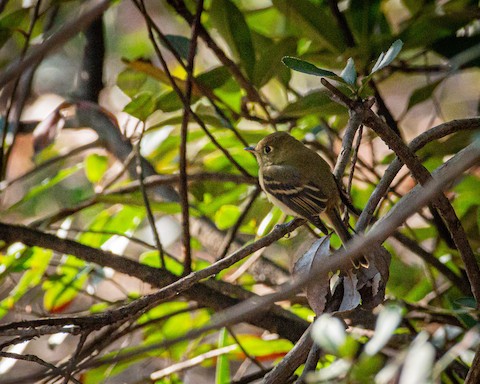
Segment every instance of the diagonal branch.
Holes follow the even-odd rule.
[[[465,265],[466,271],[478,308],[480,308],[480,269],[463,227],[447,197],[443,193],[432,200],[434,204],[438,209],[444,220],[455,244]],[[432,177],[428,170],[423,166],[415,154],[387,124],[369,108],[366,112],[364,123],[376,132],[395,153],[399,158],[408,168],[421,185],[425,185]]]
[[[387,238],[409,217],[429,202],[462,173],[480,161],[480,140],[477,140],[456,155],[434,173],[434,179],[425,186],[417,185],[386,215],[372,228],[366,236],[357,235],[347,244],[347,248],[342,248],[337,251],[323,263],[315,266],[308,274],[299,276],[287,284],[278,292],[260,297],[256,296],[242,302],[234,307],[213,316],[210,324],[201,328],[193,330],[180,337],[140,348],[133,352],[126,352],[120,356],[88,362],[84,367],[93,367],[120,361],[126,360],[142,352],[146,352],[160,348],[166,348],[179,342],[197,337],[206,332],[243,321],[264,316],[267,309],[276,302],[286,299],[300,290],[320,275],[340,269],[348,269],[351,265],[351,260],[360,257],[371,247],[383,242]]]
[[[287,354],[280,363],[275,366],[273,370],[266,374],[262,383],[266,384],[285,383],[289,382],[297,368],[304,363],[308,356],[309,352],[313,345],[313,341],[310,334],[311,326],[306,331],[302,337]]]
[[[175,92],[184,106],[184,110],[188,110],[189,114],[201,128],[205,133],[213,144],[221,151],[230,162],[233,165],[245,176],[250,176],[249,174],[217,140],[207,128],[206,124],[204,122],[191,108],[190,103],[188,103],[182,91],[169,70],[167,63],[157,43],[153,34],[154,28],[153,22],[151,18],[144,16],[147,24],[149,36],[151,42],[158,58],[159,59],[164,71],[167,76],[172,87]],[[143,0],[137,0],[135,3],[140,12],[144,15],[147,13]],[[200,32],[202,29],[201,23],[198,27]]]
[[[203,279],[217,274],[258,250],[276,241],[302,224],[303,220],[296,220],[276,229],[266,236],[253,243],[249,244],[225,258],[200,271],[188,275],[180,279],[167,271],[150,267],[129,259],[67,239],[62,239],[56,236],[38,231],[22,226],[0,223],[0,239],[7,243],[20,242],[30,246],[38,246],[62,253],[72,254],[85,261],[109,267],[121,273],[136,277],[145,282],[155,287],[164,287],[154,294],[143,297],[121,308],[94,315],[83,317],[70,317],[67,323],[88,328],[97,329],[124,319],[139,311],[143,311],[154,305],[182,294],[189,299],[216,310],[224,309],[238,303],[245,291],[235,286],[238,292],[232,297],[224,294],[223,282],[212,280],[200,283]],[[252,324],[279,334],[283,337],[293,341],[297,340],[305,330],[307,323],[292,314],[277,307],[273,307],[269,314],[252,320]],[[10,329],[25,326],[32,326],[31,322],[17,322],[0,326],[0,332]],[[35,324],[46,325],[65,324],[65,320],[58,318],[39,320]]]
[[[247,78],[243,74],[238,66],[226,56],[222,49],[217,45],[208,32],[201,24],[199,30],[199,35],[206,44],[215,54],[220,62],[227,68],[238,83],[246,92],[248,97],[251,101],[258,102],[267,116],[270,123],[275,127],[275,123],[270,116],[267,106],[259,93]],[[175,10],[178,14],[186,20],[189,25],[193,24],[194,17],[187,8],[183,0],[166,0]]]
[[[350,117],[342,140],[342,146],[341,151],[337,159],[333,173],[336,179],[341,181],[348,163],[349,162],[355,135],[362,123],[363,118],[363,114],[361,111],[349,110]]]
[[[183,240],[182,248],[184,263],[183,275],[188,275],[192,270],[191,242],[190,233],[189,203],[188,199],[187,172],[187,146],[188,124],[190,116],[190,108],[193,82],[194,61],[196,53],[198,34],[201,16],[203,11],[203,0],[198,0],[197,9],[193,23],[188,55],[187,66],[187,78],[184,98],[185,100],[183,117],[181,127],[180,156],[180,178],[179,187],[180,201],[182,209],[182,218]]]
[[[350,99],[334,87],[326,80],[322,78],[321,82],[334,94],[342,104],[346,105],[351,109],[364,113],[364,117],[363,124],[371,128],[394,152],[397,156],[408,168],[416,180],[422,185],[426,184],[432,177],[428,170],[423,166],[415,154],[391,128],[377,115],[372,111],[367,103],[354,101]],[[443,193],[432,200],[433,204],[437,207],[441,215],[445,222],[455,244],[465,265],[466,272],[471,286],[472,292],[477,303],[477,307],[480,308],[480,269],[463,227],[448,199]]]
[[[456,120],[438,125],[421,134],[411,141],[409,147],[412,152],[416,152],[432,141],[440,139],[448,135],[464,130],[474,130],[480,128],[480,118],[475,118]],[[356,231],[364,231],[370,223],[372,216],[382,197],[386,195],[391,184],[403,165],[403,163],[398,157],[388,167],[379,183],[377,185],[369,200],[363,210],[357,223]]]

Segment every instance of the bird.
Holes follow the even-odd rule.
[[[259,182],[268,199],[285,213],[292,216],[302,218],[307,220],[328,236],[329,231],[320,217],[326,217],[343,244],[347,243],[352,237],[340,214],[340,208],[345,202],[344,194],[331,171],[329,164],[316,152],[307,147],[288,133],[283,131],[278,131],[265,137],[255,145],[244,148],[248,152],[254,154],[259,166]],[[363,256],[357,261],[353,262],[354,268],[368,267],[368,260]]]

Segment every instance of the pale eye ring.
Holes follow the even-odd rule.
[[[266,154],[270,153],[272,149],[271,147],[267,145],[267,146],[264,147],[264,153]]]

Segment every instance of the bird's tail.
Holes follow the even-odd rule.
[[[336,233],[340,238],[340,239],[344,245],[350,240],[352,239],[352,236],[348,230],[347,226],[342,220],[339,212],[337,208],[327,210],[326,214],[330,221]],[[358,259],[351,261],[356,269],[363,267],[368,268],[369,264],[368,260],[362,254],[362,257]]]

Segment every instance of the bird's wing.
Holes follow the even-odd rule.
[[[283,167],[280,172],[271,167],[268,172],[263,173],[263,185],[266,192],[303,218],[311,220],[325,210],[328,199],[321,191],[320,187],[311,181],[304,180],[298,175],[294,173],[294,170]]]

